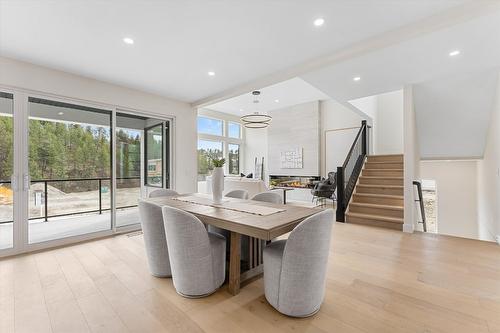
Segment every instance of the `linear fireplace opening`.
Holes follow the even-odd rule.
[[[279,175],[269,175],[270,183],[270,187],[280,187],[301,188],[314,188],[315,183],[320,180],[320,176],[301,176]]]

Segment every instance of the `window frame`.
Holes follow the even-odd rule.
[[[144,129],[144,186],[159,188],[163,188],[165,183],[164,179],[165,177],[164,169],[165,151],[165,137],[164,132],[165,128],[163,121],[159,123],[145,128]],[[161,185],[153,185],[148,183],[148,173],[149,169],[148,158],[148,145],[147,132],[153,128],[157,127],[161,126],[162,139],[161,156],[162,163],[161,164]]]
[[[227,177],[240,177],[241,171],[244,164],[244,151],[243,153],[244,147],[244,131],[243,133],[244,128],[238,121],[210,115],[198,114],[197,117],[207,118],[222,121],[223,125],[223,136],[216,135],[197,132],[198,136],[197,141],[201,140],[221,142],[223,143],[223,156],[226,160],[224,167],[224,172]],[[227,162],[229,159],[229,152],[228,145],[231,144],[239,145],[239,157],[238,170],[240,171],[238,175],[233,174],[229,174],[229,167]],[[229,123],[239,124],[240,128],[240,138],[233,138],[228,136],[229,131],[228,130]]]
[[[223,119],[209,116],[201,115],[197,115],[197,124],[196,122],[197,132],[198,134],[211,136],[218,137],[226,137],[227,133],[226,125],[226,121]],[[221,135],[206,133],[202,133],[198,132],[198,122],[199,118],[203,118],[222,122],[222,133]]]

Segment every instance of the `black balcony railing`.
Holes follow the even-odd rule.
[[[43,219],[47,222],[49,218],[59,217],[92,213],[97,213],[101,214],[105,211],[111,210],[111,208],[103,207],[103,200],[102,196],[103,190],[103,182],[111,181],[111,177],[107,177],[103,178],[82,178],[60,179],[31,180],[31,184],[43,183],[43,199],[44,211],[43,216],[31,217],[28,220],[34,220]],[[48,183],[55,183],[78,182],[90,182],[97,182],[98,198],[98,204],[97,209],[81,210],[60,214],[49,214],[49,198]],[[116,179],[117,181],[130,180],[140,180],[142,177],[121,177]],[[137,207],[137,204],[133,205],[118,206],[115,208],[120,209]],[[5,184],[11,184],[11,181],[4,181],[0,180],[0,185]],[[0,224],[10,223],[14,220],[8,220],[6,221],[0,221]],[[137,186],[133,187],[140,187],[140,182]]]

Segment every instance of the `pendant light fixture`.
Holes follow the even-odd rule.
[[[268,115],[259,113],[258,110],[259,97],[261,92],[257,90],[252,92],[252,94],[254,97],[253,103],[255,104],[255,112],[252,114],[245,115],[240,118],[245,128],[265,128],[269,126],[271,121],[272,121],[272,117]]]

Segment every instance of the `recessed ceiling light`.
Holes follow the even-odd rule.
[[[452,56],[456,56],[460,54],[460,50],[453,50],[455,51],[451,51],[449,54],[449,56],[454,57]]]
[[[318,27],[323,25],[325,22],[326,21],[322,18],[318,18],[314,20],[314,25]]]
[[[65,113],[63,112],[58,112],[58,115],[63,115]]]
[[[241,108],[240,107],[240,112],[243,112],[245,110]]]
[[[215,72],[211,71],[210,70],[207,74],[210,76],[215,76]]]
[[[134,44],[134,40],[133,39],[129,37],[125,37],[124,39],[123,37],[123,42],[130,45]]]
[[[353,78],[353,81],[360,81],[361,79],[361,77],[357,76]]]
[[[279,103],[279,99],[277,99],[273,100],[277,103]]]

